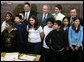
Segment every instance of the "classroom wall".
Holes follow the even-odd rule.
[[[47,4],[51,5],[50,6],[50,13],[53,13],[54,11],[54,6],[57,4],[61,4],[63,8],[62,11],[62,13],[66,15],[67,16],[69,16],[70,9],[72,8],[76,8],[77,10],[78,16],[81,18],[83,18],[83,2],[81,1],[29,1],[30,4],[31,2],[31,10],[36,11],[39,13],[43,12],[42,11],[42,5]],[[23,11],[23,3],[24,5],[25,1],[1,1],[1,21],[4,21],[5,20],[5,16],[6,12],[11,12],[13,15],[14,17],[18,12]]]

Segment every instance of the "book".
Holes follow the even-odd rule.
[[[33,60],[37,57],[36,56],[28,55],[22,55],[24,56],[20,57],[20,59],[24,59],[26,61],[35,61]]]
[[[19,53],[17,52],[13,52],[15,53],[6,53],[5,58],[4,56],[4,61],[14,61],[18,59]]]

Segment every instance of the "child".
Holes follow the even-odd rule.
[[[38,21],[35,16],[31,16],[29,20],[29,25],[27,26],[27,30],[29,34],[28,35],[28,46],[30,50],[29,49],[29,53],[34,54],[40,54],[41,52],[41,38],[43,37],[42,33],[43,33],[42,27],[39,25]]]
[[[69,42],[69,46],[71,49],[71,57],[72,61],[82,61],[82,49],[83,35],[83,26],[80,25],[80,18],[75,17],[73,20],[73,23],[71,27],[70,25],[68,36]]]
[[[22,16],[22,21],[20,21],[26,25],[29,23],[25,20],[25,16],[23,12],[18,12],[20,13],[18,14]]]
[[[13,21],[12,18],[13,20],[13,17],[11,13],[9,12],[7,12],[5,18],[6,20],[2,23],[1,28],[1,32],[3,32],[6,28],[6,21],[10,21],[8,20]]]
[[[48,60],[53,61],[62,61],[66,60],[66,58],[65,49],[67,44],[66,43],[65,35],[63,31],[60,29],[61,25],[61,21],[59,20],[58,20],[54,22],[54,27],[53,25],[54,30],[49,33],[46,38],[45,41],[48,47],[50,48],[51,54],[50,53],[51,59]]]
[[[19,40],[20,41],[19,33],[18,35],[18,30],[17,30],[13,28],[12,29],[12,24],[13,24],[11,20],[10,21],[6,21],[6,29],[2,32],[1,37],[1,44],[2,42],[1,47],[1,52],[19,52],[20,48],[19,44],[20,46],[20,44]]]
[[[51,17],[46,20],[47,21],[47,25],[45,26],[44,27],[44,34],[43,47],[43,51],[44,59],[46,62],[49,58],[50,50],[48,46],[46,44],[45,39],[49,32],[53,30],[54,18]]]
[[[21,42],[20,40],[21,44],[21,53],[25,53],[26,44],[27,40],[27,37],[26,26],[25,24],[21,22],[22,18],[21,15],[16,15],[15,20],[14,19],[15,23],[13,24],[13,28],[17,28],[17,29],[19,32],[20,38],[21,36]]]

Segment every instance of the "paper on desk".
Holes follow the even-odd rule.
[[[20,59],[24,59],[28,61],[35,61],[33,60],[37,57],[29,55],[28,55],[22,55],[24,56],[20,57]]]
[[[6,53],[5,58],[4,56],[4,61],[13,61],[17,59],[18,59],[18,57],[19,53]]]

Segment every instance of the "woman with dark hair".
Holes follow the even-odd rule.
[[[5,16],[5,21],[2,23],[1,28],[1,32],[3,32],[6,28],[6,21],[13,21],[13,17],[11,13],[9,12],[7,12]]]
[[[41,38],[44,36],[42,35],[43,33],[42,27],[39,25],[38,21],[35,16],[31,16],[29,19],[29,23],[27,27],[28,35],[28,46],[27,46],[29,50],[29,53],[34,54],[40,54],[41,52]]]
[[[83,26],[80,25],[80,18],[75,17],[73,20],[73,22],[72,26],[70,26],[68,34],[69,44],[70,49],[71,47],[71,57],[72,61],[78,61],[76,60],[81,61],[82,61],[82,49],[83,45],[82,47],[83,37]]]

